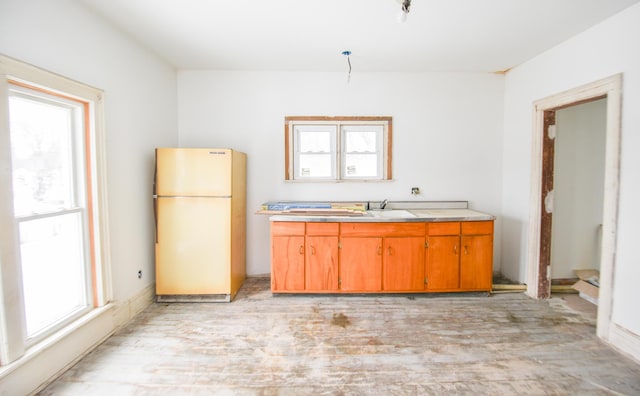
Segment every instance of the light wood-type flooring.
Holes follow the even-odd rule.
[[[640,365],[609,347],[595,336],[595,313],[575,310],[562,295],[546,301],[533,300],[520,293],[486,295],[482,294],[309,296],[301,295],[271,296],[268,278],[249,278],[233,303],[155,303],[42,391],[43,395],[375,395],[430,395],[457,394],[480,395],[640,395]]]

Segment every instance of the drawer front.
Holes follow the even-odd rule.
[[[428,224],[428,235],[460,235],[460,222],[434,222]]]
[[[471,221],[467,222],[462,222],[462,234],[470,235],[474,235],[493,234],[493,221]]]
[[[391,236],[425,236],[425,223],[418,222],[414,223],[386,223],[341,223],[340,228],[340,234],[344,236],[374,236],[378,237]]]
[[[338,235],[339,231],[339,223],[333,223],[311,222],[307,222],[306,225],[306,235],[310,235],[329,236]]]
[[[305,235],[305,222],[271,222],[271,235]]]

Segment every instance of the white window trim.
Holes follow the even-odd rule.
[[[285,121],[285,181],[294,183],[325,182],[386,182],[392,180],[392,169],[391,165],[392,157],[392,116],[342,116],[336,117],[314,116],[286,116]],[[297,158],[295,132],[295,125],[335,125],[337,132],[335,155],[335,176],[331,178],[305,177],[296,176],[296,162]],[[381,177],[346,177],[346,171],[343,161],[344,153],[344,138],[341,127],[351,125],[381,125],[383,128]]]
[[[89,151],[91,157],[90,168],[92,183],[92,202],[93,232],[92,242],[94,250],[95,270],[95,280],[93,286],[94,310],[104,306],[112,299],[108,220],[106,170],[103,94],[101,90],[69,79],[0,54],[0,183],[10,189],[0,196],[0,282],[0,343],[0,364],[5,365],[24,355],[26,347],[22,303],[16,304],[16,300],[23,301],[15,296],[22,296],[19,263],[19,240],[13,214],[13,198],[11,174],[11,157],[9,139],[8,98],[8,80],[60,93],[65,96],[89,103],[89,123],[93,128]]]

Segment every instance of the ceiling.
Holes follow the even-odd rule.
[[[137,41],[179,69],[314,71],[343,71],[348,68],[347,59],[340,53],[349,49],[353,72],[388,71],[459,71],[492,72],[507,70],[568,39],[640,0],[413,0],[406,23],[396,20],[401,8],[398,0],[78,0],[106,18]]]

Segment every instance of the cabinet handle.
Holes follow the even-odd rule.
[[[464,254],[467,255],[468,255],[468,247],[466,244],[464,247]]]
[[[311,255],[315,255],[315,247],[313,246],[311,246]]]
[[[302,254],[300,255],[304,254],[304,247],[302,244],[299,248],[299,254]]]
[[[454,254],[457,255],[458,254],[457,249],[458,251],[457,246],[458,245],[454,245]]]
[[[382,255],[382,246],[378,246],[377,253],[378,255]]]
[[[391,256],[392,254],[392,249],[390,245],[388,248],[388,255]]]

